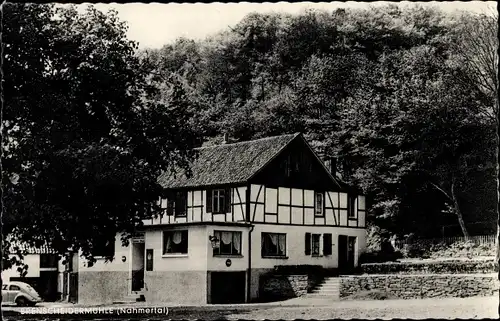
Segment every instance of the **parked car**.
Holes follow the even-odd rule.
[[[2,285],[2,304],[7,303],[14,303],[20,306],[33,306],[37,303],[42,301],[40,295],[28,284],[23,282],[15,281],[7,282]]]

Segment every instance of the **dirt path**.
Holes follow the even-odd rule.
[[[365,319],[381,319],[404,318],[415,319],[438,318],[450,319],[461,318],[472,318],[476,319],[481,318],[498,318],[498,297],[474,297],[472,298],[417,299],[409,300],[360,301],[347,301],[333,302],[327,307],[318,301],[309,303],[314,307],[302,307],[286,306],[260,309],[227,315],[226,319],[281,319],[290,320],[299,318],[302,319],[333,319],[337,318],[344,319],[358,318]],[[303,304],[307,302],[300,302]]]

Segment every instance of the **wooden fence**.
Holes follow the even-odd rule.
[[[403,249],[405,245],[420,244],[443,244],[450,245],[454,243],[463,242],[469,242],[473,243],[477,245],[492,245],[496,244],[496,235],[481,235],[477,236],[471,236],[467,238],[465,237],[447,237],[443,238],[423,239],[399,240],[392,242],[393,246],[397,249]]]

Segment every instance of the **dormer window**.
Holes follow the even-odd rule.
[[[230,212],[230,188],[224,189],[213,189],[207,191],[207,205],[206,203],[208,213],[219,214],[226,213]]]
[[[324,216],[324,194],[320,192],[316,192],[315,195],[315,216]]]
[[[348,217],[351,218],[356,218],[356,205],[357,197],[353,195],[349,195],[348,198]]]

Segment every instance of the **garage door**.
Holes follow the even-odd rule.
[[[245,272],[211,272],[211,303],[216,304],[240,303],[244,303],[245,299]]]

